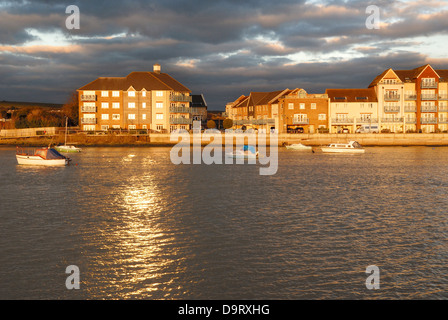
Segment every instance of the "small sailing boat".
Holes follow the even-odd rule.
[[[67,131],[68,117],[66,117],[66,122],[65,137],[65,141],[64,145],[62,145],[54,147],[58,152],[67,153],[74,153],[81,152],[81,148],[76,147],[73,145],[67,145]]]

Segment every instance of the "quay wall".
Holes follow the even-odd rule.
[[[388,133],[386,134],[279,134],[277,141],[278,145],[301,143],[312,146],[321,146],[336,142],[345,143],[351,140],[357,141],[364,146],[448,146],[448,134],[442,133],[416,133],[398,134]],[[176,141],[171,141],[171,135],[167,134],[153,133],[141,135],[111,135],[105,134],[95,135],[89,134],[77,133],[67,135],[67,143],[82,146],[117,146],[140,145],[176,145],[180,139]],[[0,145],[46,145],[51,144],[55,145],[64,143],[64,135],[62,131],[59,134],[49,135],[47,131],[45,136],[15,137],[0,137]],[[232,134],[232,136],[226,136],[235,144],[240,144],[248,142],[247,134]],[[214,139],[209,136],[202,134],[201,145],[207,145],[213,142]],[[216,143],[225,145],[226,137],[222,132],[221,136],[216,136]],[[193,144],[193,135],[191,133],[185,142]],[[266,142],[269,146],[270,140],[270,136],[266,135]]]

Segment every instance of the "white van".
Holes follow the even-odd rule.
[[[371,124],[367,125],[363,125],[355,131],[357,132],[355,133],[379,133],[379,125],[377,124]]]

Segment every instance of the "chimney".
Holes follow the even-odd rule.
[[[153,71],[156,73],[160,74],[161,70],[161,66],[160,65],[156,63],[156,64],[153,65]]]

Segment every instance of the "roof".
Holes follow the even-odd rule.
[[[358,89],[354,88],[355,89],[326,89],[326,93],[330,99],[330,102],[378,102],[377,98],[376,93],[374,88],[369,88],[365,89],[365,88]]]
[[[191,107],[203,107],[207,108],[207,104],[203,95],[204,94],[199,94],[201,95],[191,95],[192,98]]]
[[[125,77],[101,77],[78,89],[79,90],[119,90],[126,91],[131,87],[138,91],[144,90],[171,90],[179,92],[191,92],[189,89],[167,74],[163,73],[149,72],[133,72]]]
[[[386,70],[374,79],[369,86],[369,88],[377,85],[383,78],[389,70],[392,70],[399,78],[402,82],[415,82],[415,79],[419,77],[422,72],[428,67],[433,68],[428,64],[412,69],[408,70],[394,70],[390,68]],[[448,70],[438,70],[432,69],[441,77],[440,81],[444,82],[448,82]]]

